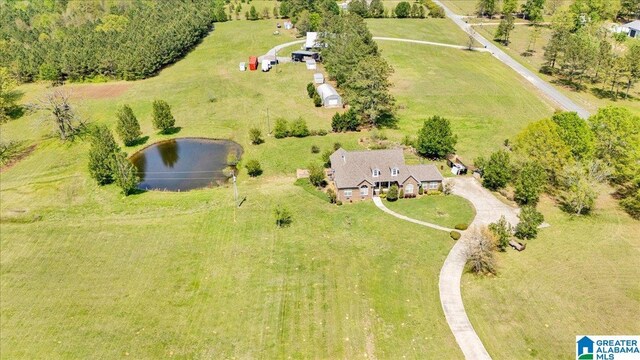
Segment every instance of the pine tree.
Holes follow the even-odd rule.
[[[130,106],[126,104],[120,108],[117,113],[117,120],[116,131],[119,136],[126,146],[130,146],[134,144],[141,134],[140,126],[138,121],[133,112]]]
[[[171,112],[171,109],[168,103],[163,100],[155,100],[153,103],[153,122],[154,128],[159,129],[163,133],[167,133],[173,128],[175,124],[175,120]]]
[[[137,169],[127,158],[125,153],[118,151],[112,158],[112,162],[113,176],[116,183],[121,189],[124,195],[127,196],[134,192],[140,180]]]
[[[105,185],[114,181],[113,175],[112,160],[115,153],[120,151],[118,146],[110,130],[105,126],[99,126],[92,132],[91,141],[91,146],[89,152],[89,162],[88,166],[91,177],[95,179],[99,185]]]

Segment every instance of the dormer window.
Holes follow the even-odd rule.
[[[379,177],[380,175],[380,170],[376,168],[377,169],[373,169],[372,174],[373,177]]]
[[[391,176],[398,176],[399,173],[399,169],[394,167],[394,168],[391,169]]]

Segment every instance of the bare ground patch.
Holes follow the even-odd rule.
[[[0,173],[5,171],[9,169],[19,162],[23,159],[30,155],[35,149],[37,145],[35,144],[34,144],[20,150],[19,153],[14,156],[7,162],[1,166],[0,167]]]
[[[120,96],[130,88],[132,84],[124,82],[118,83],[96,84],[89,84],[75,85],[70,88],[75,98],[88,99],[102,99],[115,98]]]

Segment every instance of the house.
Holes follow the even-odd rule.
[[[640,20],[636,20],[634,21],[623,25],[624,29],[625,28],[629,30],[627,32],[629,37],[634,38],[640,38]]]
[[[319,84],[323,84],[324,82],[324,75],[321,73],[315,73],[314,76],[314,83]]]
[[[341,148],[330,156],[331,167],[330,176],[336,189],[337,199],[343,202],[352,201],[367,200],[386,190],[394,184],[404,191],[405,195],[417,195],[420,187],[426,191],[433,190],[440,190],[442,185],[443,177],[434,165],[406,165],[402,149],[359,151],[347,151]]]
[[[322,101],[323,106],[326,108],[338,107],[342,107],[342,99],[335,89],[330,85],[325,83],[318,86],[316,90]]]

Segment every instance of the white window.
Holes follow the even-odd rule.
[[[344,196],[348,198],[352,196],[352,190],[344,190]]]
[[[399,173],[399,169],[397,168],[392,168],[391,171],[391,175],[393,176],[397,176]]]
[[[360,189],[360,194],[361,196],[365,196],[368,195],[368,187],[365,185],[363,185]]]
[[[405,187],[405,193],[408,194],[413,194],[414,189],[414,185],[412,184],[407,184]]]
[[[373,169],[372,174],[373,177],[379,177],[380,173],[380,170],[378,169]]]
[[[430,182],[429,185],[429,189],[437,189],[439,187],[439,183],[437,182]]]

